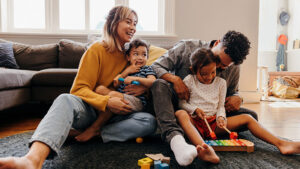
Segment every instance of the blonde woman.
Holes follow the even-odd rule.
[[[156,120],[151,114],[142,112],[132,113],[128,102],[122,99],[105,95],[100,95],[94,92],[96,86],[101,85],[108,87],[112,85],[113,79],[125,68],[127,61],[123,52],[123,45],[131,40],[136,31],[136,25],[138,20],[136,12],[127,7],[121,6],[117,6],[110,10],[105,23],[103,31],[103,40],[94,44],[86,51],[81,60],[76,78],[73,83],[70,94],[62,94],[56,99],[46,115],[41,122],[30,140],[30,151],[23,157],[9,157],[0,159],[0,168],[41,168],[46,158],[51,154],[56,154],[64,143],[72,127],[80,132],[90,126],[97,118],[98,113],[102,113],[109,112],[113,113],[113,117],[108,121],[107,125],[103,126],[101,132],[99,133],[102,138],[103,142],[116,141],[125,141],[132,138],[144,136],[153,133],[156,128]],[[147,90],[141,86],[139,87],[128,87],[126,92],[139,95]]]

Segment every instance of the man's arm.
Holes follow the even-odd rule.
[[[186,46],[184,41],[181,41],[178,43],[166,53],[155,61],[152,65],[153,70],[156,72],[158,78],[164,79],[168,82],[172,83],[174,87],[174,89],[180,99],[187,100],[189,99],[189,91],[188,89],[180,77],[175,75],[169,72],[176,70],[174,69],[179,66],[182,62],[182,57],[186,52]]]
[[[240,71],[240,66],[233,66],[230,71],[229,74],[228,74],[226,79],[228,78],[230,79],[226,80],[227,82],[227,92],[226,97],[233,96],[239,96],[239,92],[238,94],[239,89],[239,85]]]
[[[190,96],[190,94],[189,90],[180,77],[169,73],[167,73],[160,77],[163,79],[173,84],[173,87],[179,98],[183,100],[188,100]]]
[[[230,72],[230,74],[226,77],[231,79],[227,80],[229,81],[227,89],[227,94],[225,102],[225,108],[227,112],[236,111],[238,111],[239,110],[242,103],[242,97],[240,97],[238,92],[239,88],[240,67],[240,66],[234,66]]]
[[[180,64],[180,56],[184,53],[185,49],[185,45],[184,41],[180,41],[180,42],[176,44],[173,48],[169,49],[165,54],[160,57],[151,65],[154,71],[156,72],[157,78],[163,78],[160,76],[162,76],[167,73],[169,73],[175,69],[176,65]],[[172,80],[172,79],[169,78],[167,79]],[[172,82],[170,81],[169,81],[167,82]],[[165,80],[167,80],[166,78]]]

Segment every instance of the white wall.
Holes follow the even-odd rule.
[[[296,72],[300,72],[300,65],[299,67],[300,59],[300,49],[293,49],[293,43],[295,39],[300,39],[300,0],[260,0],[260,8],[259,35],[258,62],[258,66],[267,66],[270,71],[276,71],[276,62],[277,50],[279,45],[277,41],[280,34],[284,34],[288,36],[288,41],[286,49],[287,65],[287,71]],[[290,16],[290,19],[287,25],[281,25],[279,20],[279,16],[282,11],[288,12]]]
[[[201,0],[176,0],[175,23],[175,30],[176,38],[169,38],[167,41],[172,44],[181,39],[187,39],[189,38],[205,40],[207,41],[220,38],[229,30],[234,30],[242,32],[248,37],[251,42],[251,49],[250,53],[247,57],[247,60],[243,63],[242,68],[240,84],[240,91],[256,91],[257,50],[258,52],[258,34],[259,0],[215,0],[211,1]],[[33,38],[29,38],[25,36],[21,38],[12,36],[4,38],[9,40],[32,44],[51,43],[57,43],[61,36],[50,36],[43,38],[37,36]],[[87,38],[77,37],[79,38],[68,38],[78,41],[85,42]],[[150,42],[158,43],[159,38],[148,38]]]
[[[258,31],[259,9],[259,0],[214,0],[210,1],[200,0],[180,0],[176,2],[176,33],[180,39],[187,38],[196,38],[204,40],[209,40],[221,38],[228,30],[234,30],[242,32],[248,37],[251,42],[251,49],[250,53],[247,57],[247,60],[243,63],[240,82],[240,91],[256,91],[256,80],[258,41]]]
[[[289,4],[288,5],[290,14],[291,14],[290,20],[288,26],[288,41],[287,60],[287,65],[288,71],[295,72],[299,72],[300,70],[300,64],[299,66],[300,60],[300,49],[293,49],[293,44],[294,40],[298,39],[299,41],[300,37],[300,1],[298,0],[289,0]]]

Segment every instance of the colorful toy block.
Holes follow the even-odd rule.
[[[141,167],[141,169],[150,169],[150,164],[142,164]]]
[[[144,164],[149,164],[151,167],[153,164],[153,160],[151,158],[148,157],[138,160],[138,166],[142,166]]]
[[[163,163],[159,164],[159,169],[169,169],[169,165],[166,163]]]
[[[162,162],[160,160],[156,160],[155,162],[154,160],[154,169],[159,169],[159,167]]]

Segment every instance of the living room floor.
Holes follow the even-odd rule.
[[[267,129],[277,136],[285,138],[296,141],[300,141],[300,102],[263,102],[253,104],[244,104],[243,107],[248,108],[257,112],[259,117],[259,122]],[[25,113],[17,113],[12,111],[0,114],[0,138],[6,137],[12,135],[28,131],[34,130],[37,126],[40,121],[47,110],[43,107],[42,113],[36,111]]]

